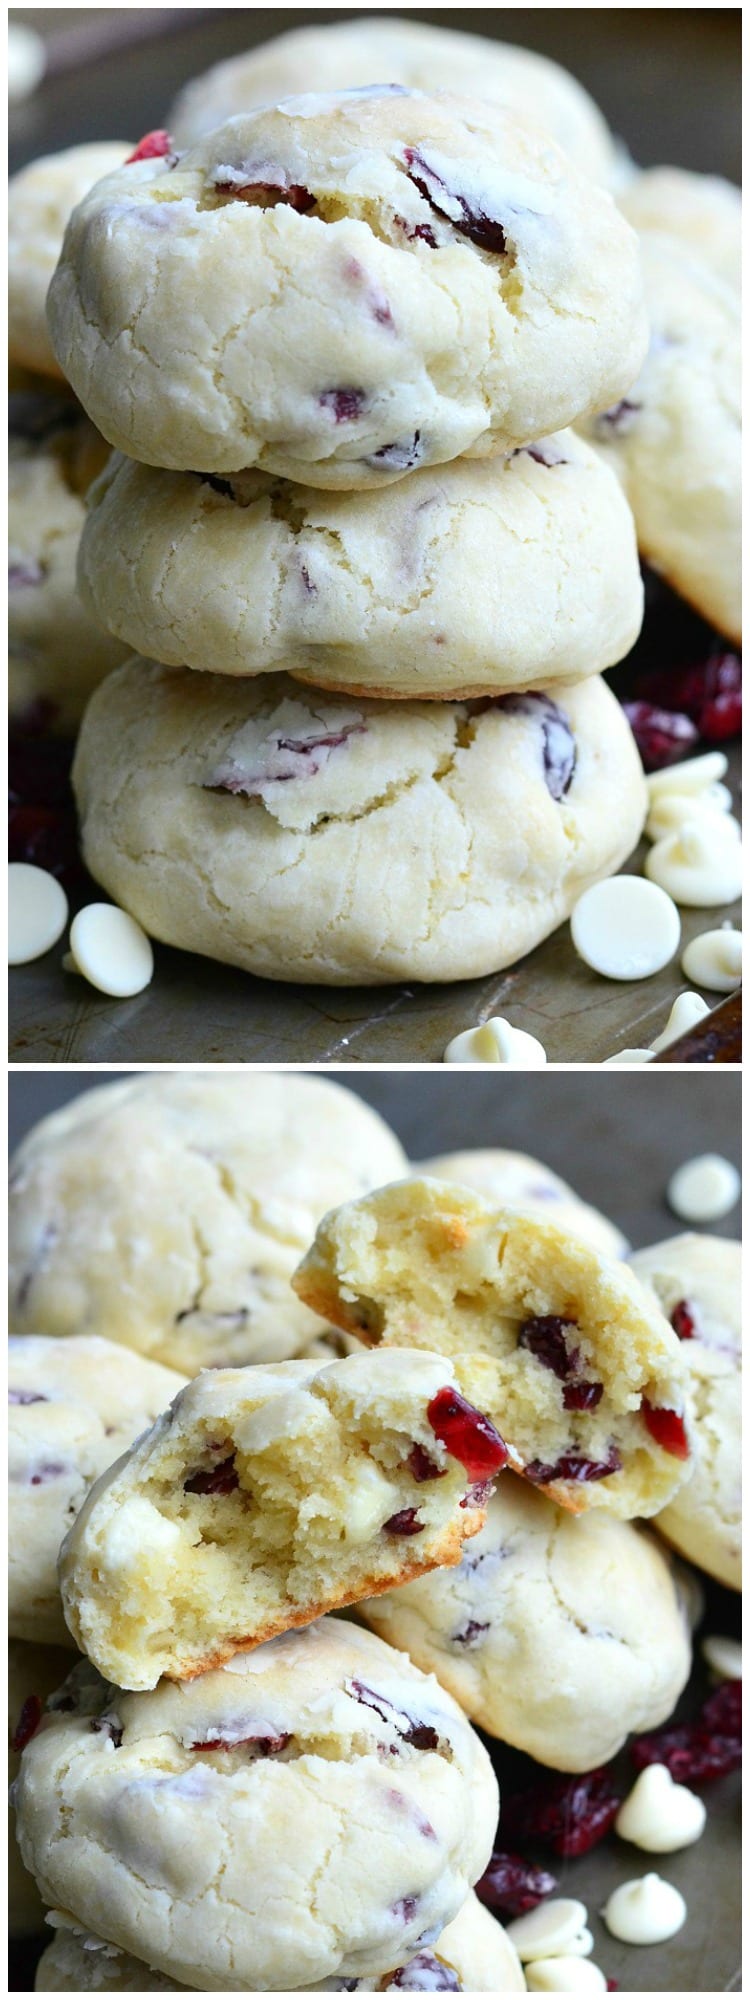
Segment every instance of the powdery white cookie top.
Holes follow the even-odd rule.
[[[651,1728],[667,1719],[690,1674],[691,1651],[688,1625],[670,1561],[649,1533],[599,1512],[572,1517],[510,1473],[504,1473],[488,1506],[486,1527],[464,1547],[460,1565],[417,1580],[360,1606],[368,1624],[440,1681],[484,1730],[558,1770],[587,1771],[613,1758],[630,1732]]]
[[[450,1355],[464,1393],[495,1422],[509,1450],[509,1466],[573,1513],[600,1506],[624,1518],[656,1514],[673,1496],[690,1472],[691,1439],[685,1416],[685,1370],[680,1343],[663,1314],[630,1269],[603,1257],[583,1241],[522,1211],[500,1208],[465,1188],[434,1180],[409,1180],[386,1187],[327,1216],[292,1282],[303,1300],[370,1346],[421,1347]]]
[[[248,675],[283,666],[316,685],[362,693],[453,698],[562,680],[578,681],[620,660],[636,640],[642,617],[642,592],[632,516],[616,479],[591,448],[569,431],[526,447],[507,459],[459,460],[372,493],[324,493],[251,472],[225,479],[159,471],[115,456],[92,496],[80,554],[79,586],[92,615],[132,648],[163,661],[214,673]]]
[[[151,936],[267,976],[333,984],[465,979],[511,964],[556,927],[584,887],[615,870],[635,846],[645,817],[645,786],[631,731],[616,699],[600,679],[547,694],[514,694],[477,704],[381,702],[316,694],[276,675],[243,683],[134,660],[111,677],[90,706],[73,769],[88,867]]]
[[[185,1377],[99,1337],[74,1334],[68,1342],[32,1335],[11,1339],[9,1353],[9,1626],[15,1637],[69,1646],[73,1643],[62,1613],[57,1574],[58,1549],[94,1482],[165,1408],[184,1383]]]
[[[424,1947],[407,1965],[385,1974],[367,1974],[346,1983],[347,1990],[370,1992],[394,1990],[451,1990],[471,1992],[525,1991],[525,1984],[518,1956],[506,1932],[472,1893],[432,1947]],[[38,1967],[36,1990],[129,1990],[139,1992],[154,1990],[187,1990],[165,1975],[152,1972],[143,1962],[102,1941],[60,1926]],[[342,1980],[325,1980],[304,1991],[342,1990]]]
[[[51,344],[45,313],[46,293],[59,256],[70,213],[98,180],[121,166],[130,148],[127,142],[112,141],[85,144],[33,160],[10,180],[8,203],[8,251],[9,361],[54,377],[62,373]]]
[[[739,188],[723,178],[672,167],[656,167],[636,174],[619,197],[618,204],[632,225],[642,234],[654,231],[674,238],[679,248],[686,250],[691,261],[698,257],[723,281],[739,290],[741,255],[741,196]]]
[[[738,1590],[741,1584],[741,1245],[716,1237],[686,1233],[636,1253],[631,1261],[642,1283],[647,1286],[678,1334],[687,1371],[687,1401],[693,1417],[694,1467],[691,1479],[658,1518],[658,1527],[680,1552],[718,1580]]]
[[[648,231],[640,239],[651,335],[646,363],[624,398],[583,427],[618,474],[634,513],[640,550],[681,596],[730,639],[741,638],[740,573],[740,321],[737,294],[671,237]]]
[[[75,1913],[80,1924],[183,1983],[206,1990],[307,1989],[319,1980],[386,1972],[435,1940],[456,1915],[489,1858],[498,1812],[497,1786],[487,1753],[450,1697],[402,1656],[352,1624],[330,1618],[182,1686],[165,1682],[151,1695],[122,1695],[82,1665],[77,1708],[47,1716],[25,1752],[16,1794],[23,1857],[35,1867],[47,1902]]]
[[[312,485],[379,489],[415,469],[471,453],[505,452],[624,396],[643,359],[647,335],[637,238],[606,193],[586,181],[551,141],[510,114],[467,99],[388,90],[290,101],[232,120],[186,153],[128,164],[79,205],[71,221],[47,303],[57,358],[98,427],[125,454],[154,465],[224,474],[252,465]]]
[[[316,1321],[297,1303],[288,1280],[321,1215],[336,1201],[405,1170],[404,1152],[384,1121],[355,1095],[324,1078],[244,1071],[232,1073],[150,1075],[89,1091],[33,1129],[16,1155],[12,1171],[10,1237],[10,1315],[17,1332],[41,1331],[60,1337],[91,1330],[194,1374],[206,1362],[225,1365],[292,1354],[316,1333]]]
[[[627,1250],[626,1239],[614,1223],[579,1197],[571,1187],[546,1164],[527,1155],[500,1148],[462,1151],[436,1156],[417,1165],[414,1171],[442,1181],[456,1181],[503,1207],[519,1206],[588,1241],[606,1257],[621,1257]]]
[[[491,39],[412,20],[364,17],[292,31],[220,64],[188,84],[177,97],[169,119],[179,144],[191,143],[236,114],[309,89],[312,78],[320,92],[392,84],[428,91],[457,91],[521,112],[547,132],[592,179],[611,186],[615,173],[615,146],[600,110],[571,73],[538,53]]]
[[[126,649],[83,606],[76,589],[76,558],[84,519],[86,490],[105,464],[109,449],[72,397],[50,384],[48,390],[14,392],[9,398],[8,581],[9,694],[12,717],[22,721],[29,710],[38,723],[41,703],[46,726],[74,735],[88,696],[105,674],[123,659]]]

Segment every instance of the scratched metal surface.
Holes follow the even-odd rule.
[[[509,972],[460,985],[346,989],[290,986],[264,981],[158,946],[156,977],[149,991],[124,1004],[106,999],[60,971],[61,950],[11,975],[10,1060],[19,1063],[95,1063],[277,1061],[361,1064],[437,1063],[449,1038],[476,1020],[499,1011],[541,1038],[552,1062],[598,1062],[625,1046],[648,1042],[662,1025],[681,982],[677,965],[633,989],[600,980],[575,959],[565,927]],[[739,10],[511,9],[426,9],[403,10],[533,46],[566,63],[592,91],[615,129],[642,163],[667,160],[739,178]],[[51,76],[36,97],[14,111],[11,122],[11,165],[45,151],[117,131],[132,136],[161,122],[177,87],[208,64],[287,27],[361,10],[260,9],[175,12],[173,32]],[[723,913],[684,913],[684,939],[720,920]]]
[[[740,1161],[740,1083],[734,1072],[695,1072],[687,1089],[678,1071],[616,1073],[594,1080],[557,1073],[459,1073],[445,1069],[413,1074],[345,1073],[339,1077],[390,1120],[412,1159],[470,1146],[499,1144],[538,1154],[614,1218],[636,1248],[663,1238],[678,1227],[665,1204],[667,1178],[680,1161],[701,1150],[717,1151]],[[553,1865],[563,1892],[577,1896],[587,1905],[595,1938],[595,1959],[624,1992],[717,1993],[740,1990],[739,1957],[740,1895],[739,1778],[736,1774],[705,1791],[709,1814],[705,1835],[693,1849],[653,1858],[610,1837],[585,1858]],[[684,1893],[689,1913],[683,1931],[669,1943],[651,1948],[627,1948],[608,1936],[598,1914],[612,1886],[653,1866]],[[57,1071],[12,1076],[10,1080],[10,1131],[13,1146],[37,1120],[101,1079]],[[738,1632],[739,1598],[717,1586],[709,1586],[704,1632]],[[505,1792],[530,1776],[528,1763],[491,1744]],[[10,1990],[29,1991],[39,1945],[13,1953]],[[707,1691],[704,1671],[697,1665],[679,1713],[694,1714]],[[738,1234],[738,1210],[719,1226],[724,1235]],[[619,1766],[625,1786],[632,1775],[626,1756]]]

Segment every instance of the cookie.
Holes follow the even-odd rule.
[[[10,1212],[10,1317],[13,1331],[63,1336],[95,1331],[192,1376],[202,1365],[227,1366],[286,1357],[323,1330],[290,1290],[290,1276],[326,1209],[406,1170],[405,1154],[384,1121],[355,1094],[322,1077],[245,1070],[235,1074],[214,1070],[146,1075],[87,1091],[35,1127],[23,1142],[12,1165]]]
[[[720,1582],[736,1590],[741,1588],[741,1253],[739,1243],[688,1232],[634,1254],[631,1265],[677,1331],[687,1369],[687,1402],[693,1420],[694,1466],[692,1478],[654,1523],[679,1552]]]
[[[65,1616],[76,1643],[106,1678],[129,1690],[152,1689],[163,1674],[173,1680],[188,1680],[285,1631],[460,1557],[463,1537],[475,1534],[484,1522],[484,1490],[475,1496],[473,1482],[502,1468],[506,1451],[485,1418],[460,1399],[469,1444],[461,1456],[442,1440],[445,1410],[457,1405],[453,1366],[436,1355],[361,1351],[349,1358],[324,1364],[299,1360],[245,1370],[204,1372],[95,1486],[60,1550],[59,1576]]]
[[[373,1635],[345,1621],[327,1619],[182,1686],[163,1681],[154,1694],[120,1694],[84,1664],[24,1751],[15,1795],[20,1844],[49,1904],[68,1912],[78,1924],[185,1984],[205,1990],[309,1989],[316,1981],[387,1972],[434,1942],[456,1915],[489,1859],[498,1813],[497,1785],[487,1753],[450,1695]]]
[[[8,1649],[8,1720],[10,1744],[8,1775],[11,1782],[17,1777],[21,1751],[27,1732],[34,1726],[38,1710],[47,1698],[64,1680],[70,1668],[70,1654],[54,1648],[27,1644],[11,1640]],[[8,1913],[10,1938],[27,1938],[44,1931],[44,1908],[34,1879],[22,1862],[15,1835],[15,1820],[12,1805],[9,1809],[8,1845]]]
[[[130,149],[125,141],[87,143],[35,159],[10,179],[8,201],[8,300],[9,318],[8,351],[10,363],[56,377],[63,373],[56,358],[47,327],[45,305],[48,286],[58,260],[67,223],[73,209],[101,178],[120,167]]]
[[[471,100],[384,89],[288,100],[232,120],[182,155],[140,159],[109,178],[74,211],[48,297],[49,324],[60,365],[103,434],[128,456],[167,468],[229,474],[254,465],[304,485],[378,490],[419,467],[520,447],[624,396],[642,361],[647,338],[637,238],[606,192],[593,186],[537,128]]]
[[[525,1980],[515,1948],[504,1930],[472,1893],[433,1946],[424,1948],[410,1963],[382,1976],[367,1974],[346,1983],[347,1990],[377,1991],[400,1990],[448,1990],[474,1992],[525,1991]],[[152,1972],[140,1961],[99,1939],[60,1926],[37,1968],[36,1991],[129,1990],[139,1992],[154,1990],[188,1990],[162,1974]],[[342,1981],[326,1980],[305,1991],[341,1990]]]
[[[8,523],[9,539],[8,598],[9,694],[11,717],[18,722],[30,716],[65,734],[74,734],[91,691],[126,655],[128,647],[109,634],[82,603],[76,588],[76,560],[85,511],[85,492],[105,463],[110,450],[71,396],[50,387],[46,390],[13,394],[10,399]]]
[[[512,695],[477,705],[389,703],[316,694],[276,675],[244,683],[133,659],[109,678],[88,707],[73,770],[87,866],[96,879],[155,937],[268,977],[336,985],[472,978],[513,963],[556,928],[588,884],[614,872],[637,843],[647,808],[645,781],[624,712],[602,680],[541,694]]]
[[[388,1186],[326,1217],[292,1282],[304,1302],[369,1345],[427,1347],[452,1359],[463,1393],[491,1419],[505,1441],[511,1467],[572,1512],[598,1506],[622,1517],[656,1514],[668,1503],[690,1470],[690,1432],[685,1418],[686,1372],[680,1343],[658,1307],[627,1266],[604,1258],[586,1243],[519,1210],[497,1208],[467,1189],[437,1181],[412,1179]]]
[[[652,330],[651,344],[645,365],[626,397],[583,426],[588,437],[599,446],[607,462],[618,474],[634,514],[639,545],[643,555],[699,613],[732,640],[741,637],[740,562],[740,322],[737,295],[673,238],[648,231],[640,239]]]
[[[585,174],[607,186],[612,185],[616,175],[616,148],[602,114],[577,79],[555,62],[530,50],[422,22],[359,16],[330,25],[292,30],[215,66],[186,85],[176,99],[168,121],[179,145],[191,144],[237,114],[307,91],[313,78],[318,91],[337,91],[388,82],[423,91],[455,91],[517,111],[544,129]]]
[[[527,1155],[506,1150],[489,1148],[448,1153],[417,1164],[413,1169],[417,1176],[457,1183],[478,1193],[500,1207],[519,1207],[586,1241],[608,1258],[619,1258],[627,1253],[627,1241],[614,1223],[579,1197],[572,1188],[546,1165]]]
[[[569,430],[504,458],[458,461],[373,493],[323,493],[250,472],[229,480],[156,470],[116,456],[92,495],[80,552],[79,585],[90,614],[131,647],[169,664],[240,677],[287,667],[302,681],[354,693],[423,698],[461,698],[563,680],[576,682],[622,659],[640,631],[643,595],[632,516],[616,479],[595,452]]]
[[[159,1415],[183,1385],[184,1377],[96,1336],[74,1336],[67,1342],[35,1335],[9,1341],[9,1630],[14,1637],[69,1647],[74,1644],[63,1616],[57,1577],[57,1553],[91,1486]]]
[[[618,198],[618,205],[639,234],[654,231],[673,237],[677,247],[686,252],[691,263],[698,257],[717,277],[738,290],[741,272],[741,196],[738,188],[724,178],[668,167],[657,167],[635,174]]]
[[[463,1551],[459,1568],[440,1571],[357,1607],[370,1626],[446,1687],[476,1724],[544,1764],[563,1771],[587,1771],[614,1758],[629,1733],[655,1727],[670,1715],[690,1673],[691,1657],[689,1628],[670,1563],[653,1535],[601,1512],[573,1517],[512,1475],[506,1475],[490,1501],[485,1528]]]

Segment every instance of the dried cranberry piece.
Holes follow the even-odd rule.
[[[647,701],[655,701],[666,710],[681,712],[691,720],[706,741],[721,741],[738,733],[741,728],[742,665],[738,653],[716,648],[715,643],[704,659],[690,662],[685,666],[651,669],[641,674],[635,683],[635,692]]]
[[[510,714],[526,714],[540,717],[542,724],[542,744],[544,776],[548,791],[555,802],[560,802],[569,790],[575,772],[577,757],[575,741],[567,717],[555,702],[541,693],[530,692],[523,694],[512,694],[496,698],[493,704],[502,707]]]
[[[501,1851],[495,1851],[485,1872],[475,1886],[475,1894],[506,1923],[536,1907],[542,1900],[553,1894],[558,1885],[553,1875],[519,1856]]]
[[[215,181],[216,192],[229,195],[231,199],[242,201],[247,205],[273,207],[280,205],[288,205],[297,213],[306,214],[315,206],[316,197],[302,184],[291,184],[285,187],[273,182],[259,181],[238,184],[228,181]]]
[[[236,1469],[234,1455],[232,1453],[213,1468],[198,1470],[184,1481],[183,1491],[204,1495],[226,1495],[236,1490],[239,1486],[239,1476]]]
[[[115,1748],[119,1748],[122,1742],[123,1734],[123,1729],[117,1718],[107,1715],[91,1718],[90,1727],[92,1732],[106,1735],[112,1742]]]
[[[66,886],[75,885],[85,877],[78,850],[76,825],[72,814],[65,814],[53,808],[23,805],[11,807],[8,818],[9,860],[22,861],[43,868]]]
[[[69,1466],[59,1462],[43,1462],[31,1476],[29,1483],[34,1487],[42,1485],[62,1476],[70,1470]]]
[[[566,1411],[587,1411],[596,1408],[601,1400],[603,1393],[603,1383],[582,1381],[565,1384],[563,1391],[563,1405]]]
[[[337,424],[356,420],[363,412],[367,404],[367,394],[363,389],[352,387],[329,388],[318,395],[319,406],[331,410]]]
[[[264,1758],[276,1755],[283,1751],[292,1739],[291,1732],[282,1732],[277,1734],[251,1735],[238,1739],[225,1739],[218,1736],[204,1741],[192,1741],[188,1747],[192,1752],[206,1752],[232,1750],[251,1745],[257,1752],[259,1757]]]
[[[394,1728],[401,1739],[416,1748],[426,1750],[437,1749],[439,1741],[438,1733],[433,1726],[412,1717],[405,1711],[398,1709],[389,1699],[356,1678],[344,1682],[345,1691],[361,1704],[372,1709],[379,1715],[380,1719]]]
[[[665,1764],[677,1783],[707,1783],[731,1771],[741,1764],[741,1681],[729,1681],[721,1684],[705,1702],[695,1722],[655,1731],[634,1738],[630,1746],[630,1753],[637,1771],[654,1762]]]
[[[617,1447],[611,1443],[606,1460],[594,1461],[576,1453],[565,1453],[553,1464],[545,1464],[540,1461],[532,1461],[524,1467],[524,1476],[534,1484],[546,1485],[558,1480],[589,1483],[606,1477],[622,1469],[622,1459]]]
[[[14,1752],[21,1752],[32,1738],[40,1723],[43,1711],[42,1700],[36,1695],[30,1695],[23,1703],[17,1724],[11,1740],[11,1746]]]
[[[466,236],[479,247],[503,255],[507,249],[506,231],[500,220],[474,204],[465,195],[451,189],[421,151],[412,147],[405,147],[404,154],[410,179],[422,196],[442,219],[447,220],[461,234]]]
[[[519,1346],[531,1352],[540,1364],[552,1371],[562,1381],[574,1370],[578,1360],[578,1350],[568,1351],[566,1340],[566,1329],[577,1330],[577,1322],[552,1315],[529,1317],[522,1325],[518,1342]]]
[[[413,1508],[406,1508],[397,1512],[383,1524],[383,1532],[393,1536],[414,1536],[423,1533],[426,1524],[418,1520],[417,1510]]]
[[[463,1465],[470,1479],[475,1480],[491,1476],[506,1464],[508,1457],[507,1447],[493,1424],[455,1389],[447,1386],[439,1390],[428,1406],[427,1413],[432,1429],[450,1454]]]
[[[407,1895],[391,1906],[391,1914],[395,1917],[399,1918],[405,1923],[411,1922],[415,1916],[419,1901],[419,1897],[415,1895]]]
[[[742,1683],[739,1678],[722,1682],[706,1700],[701,1711],[702,1726],[709,1731],[724,1735],[741,1737],[742,1724]]]
[[[37,586],[43,581],[46,574],[46,566],[42,565],[35,561],[8,564],[8,590],[12,591]]]
[[[644,1396],[640,1405],[645,1425],[650,1434],[663,1450],[679,1459],[686,1459],[690,1454],[690,1448],[683,1418],[675,1411],[669,1408],[654,1405]]]
[[[455,1968],[431,1952],[425,1950],[417,1955],[407,1966],[398,1969],[392,1976],[386,1989],[413,1990],[446,1990],[459,1991],[463,1990]]]
[[[12,804],[19,804],[69,807],[72,802],[70,775],[73,746],[61,739],[25,731],[11,733],[9,753],[9,796]]]
[[[643,406],[627,399],[623,399],[608,410],[600,413],[596,417],[594,427],[598,435],[605,440],[613,434],[623,434],[631,429]]]
[[[690,1339],[696,1337],[696,1321],[694,1308],[684,1300],[677,1302],[671,1315],[671,1326],[681,1340]]]
[[[467,1487],[466,1491],[459,1504],[461,1508],[477,1508],[485,1505],[494,1490],[492,1480],[474,1481]]]
[[[415,1481],[419,1483],[444,1477],[447,1473],[447,1467],[439,1467],[430,1457],[420,1444],[415,1443],[408,1456],[407,1465]]]
[[[382,468],[405,471],[414,467],[422,458],[421,432],[417,429],[410,440],[397,441],[382,447],[370,456],[366,462],[375,468]]]
[[[437,240],[431,226],[423,222],[412,227],[402,215],[394,215],[394,224],[404,232],[408,240],[419,240],[423,241],[433,248],[437,248]]]
[[[621,1793],[617,1792],[607,1767],[571,1778],[550,1778],[549,1782],[503,1800],[502,1817],[504,1830],[516,1839],[537,1841],[562,1857],[573,1857],[586,1853],[605,1837],[613,1823],[621,1803]]]
[[[685,757],[699,741],[699,731],[687,715],[655,707],[649,700],[625,701],[622,705],[636,742],[646,772],[666,767]]]
[[[47,1397],[36,1392],[11,1388],[8,1392],[8,1404],[25,1406],[48,1401]]]
[[[124,164],[132,164],[144,159],[160,157],[169,155],[173,149],[173,141],[171,136],[165,129],[155,129],[144,136],[135,149],[126,159]]]
[[[484,1622],[469,1620],[461,1630],[453,1634],[452,1643],[470,1648],[477,1644],[481,1638],[490,1628],[490,1622]]]

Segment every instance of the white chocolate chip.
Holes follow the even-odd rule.
[[[742,932],[730,925],[700,934],[688,944],[682,958],[682,969],[689,979],[711,991],[730,992],[742,981]]]
[[[723,1157],[715,1154],[706,1154],[685,1162],[671,1177],[667,1187],[667,1200],[674,1213],[684,1221],[706,1223],[720,1220],[728,1214],[735,1205],[739,1197],[741,1186],[740,1176],[735,1166]]]
[[[582,1960],[576,1957],[560,1956],[532,1962],[525,1969],[527,1991],[606,1991],[606,1979],[600,1969],[589,1960]]]
[[[622,1838],[649,1852],[662,1853],[676,1851],[692,1844],[700,1838],[706,1824],[706,1808],[701,1799],[686,1787],[676,1784],[666,1766],[654,1762],[642,1770],[628,1796],[620,1808],[614,1823],[616,1832]]]
[[[664,967],[676,955],[680,940],[680,918],[674,903],[662,888],[637,876],[620,875],[595,885],[583,893],[574,908],[571,919],[572,941],[580,957],[594,970],[609,978],[620,980],[633,980],[649,977]]]
[[[706,1603],[704,1587],[696,1571],[679,1561],[674,1561],[674,1581],[682,1604],[689,1629],[694,1632],[701,1623],[705,1614]]]
[[[702,1655],[711,1672],[720,1679],[742,1679],[742,1650],[740,1642],[729,1637],[709,1636],[702,1641],[701,1648]]]
[[[653,1052],[657,1053],[669,1046],[683,1034],[687,1032],[710,1011],[708,1005],[698,994],[686,992],[679,995],[673,1004],[666,1025],[651,1045]]]
[[[727,820],[718,814],[712,817],[712,824],[709,828],[697,818],[686,820],[678,830],[659,839],[646,857],[645,872],[651,882],[658,885],[683,906],[708,908],[731,902],[740,895],[742,887],[742,847],[731,830],[723,832]]]
[[[523,1962],[569,1954],[575,1950],[574,1941],[584,1931],[587,1920],[587,1910],[583,1903],[575,1899],[553,1897],[505,1926],[506,1930]],[[587,1949],[593,1947],[593,1939]]]
[[[728,767],[728,758],[724,752],[714,751],[675,765],[667,767],[650,775],[647,780],[648,793],[651,801],[669,792],[697,794],[704,792],[712,785],[725,777]]]
[[[462,1033],[451,1040],[444,1053],[443,1061],[450,1064],[500,1064],[532,1068],[544,1066],[548,1060],[542,1043],[527,1032],[517,1029],[501,1017],[493,1017],[485,1023]]]
[[[46,68],[46,52],[44,42],[38,33],[23,23],[12,23],[8,30],[7,53],[7,72],[8,98],[11,103],[21,101],[33,93],[41,81]]]
[[[10,864],[8,871],[8,961],[10,965],[27,963],[44,955],[61,937],[68,919],[68,901],[62,886],[48,871],[28,863],[16,862]]]
[[[139,925],[124,911],[111,904],[95,903],[87,906],[75,916],[70,933],[70,947],[77,968],[98,990],[112,997],[130,997],[140,992],[147,986],[153,975],[153,953],[150,941]]]
[[[626,1049],[604,1060],[601,1066],[629,1066],[648,1063],[653,1060],[654,1051],[650,1048],[643,1049],[639,1048]]]
[[[681,1929],[686,1919],[687,1909],[684,1899],[677,1889],[653,1872],[622,1884],[612,1892],[602,1912],[605,1923],[613,1936],[626,1943],[644,1945],[666,1941]]]
[[[668,793],[656,799],[649,813],[645,828],[646,835],[651,841],[656,841],[665,835],[680,828],[684,822],[689,821],[704,825],[709,832],[718,820],[720,834],[723,829],[730,838],[741,839],[740,823],[723,804],[717,806],[709,792],[697,795],[686,793]],[[731,808],[731,794],[728,801]]]

